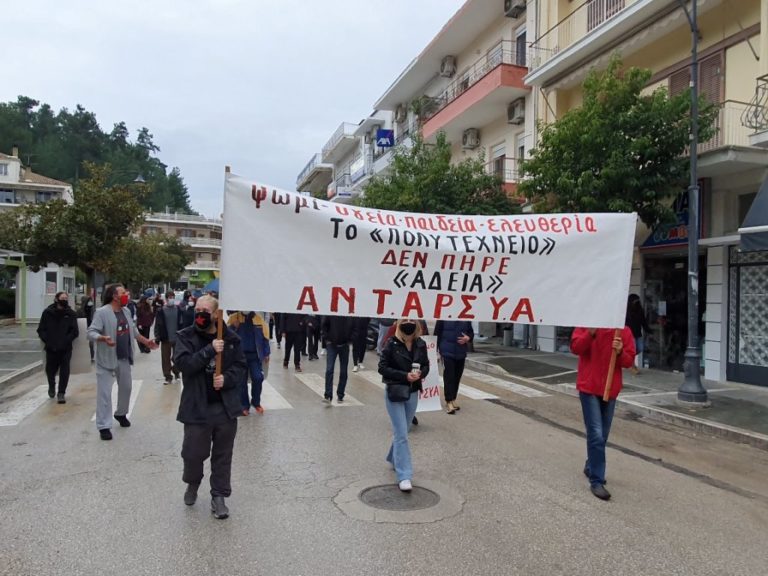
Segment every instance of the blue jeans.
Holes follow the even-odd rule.
[[[334,369],[337,356],[339,357],[340,371],[339,382],[337,390],[337,396],[340,400],[344,398],[348,375],[349,352],[350,352],[348,343],[338,346],[331,344],[326,345],[327,360],[325,378],[325,398],[331,399],[333,396],[333,387]]]
[[[249,409],[252,404],[255,407],[260,406],[260,400],[264,378],[262,365],[260,360],[257,355],[246,354],[246,359],[248,368],[240,388],[241,404],[244,410]],[[248,387],[248,376],[249,372],[251,379],[251,400],[249,404]]]
[[[601,485],[605,484],[606,459],[605,450],[612,422],[615,406],[615,399],[604,402],[600,396],[579,392],[586,431],[587,443],[587,461],[586,468],[591,486]]]
[[[406,479],[411,480],[413,475],[413,471],[410,450],[408,442],[408,431],[417,408],[419,391],[412,392],[408,401],[404,402],[391,402],[388,398],[385,390],[385,405],[391,421],[393,432],[393,440],[386,458],[394,467],[398,482]]]

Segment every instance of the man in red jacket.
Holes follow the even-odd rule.
[[[606,463],[605,450],[614,412],[616,399],[622,387],[622,377],[621,368],[630,368],[634,364],[635,348],[632,332],[627,326],[619,331],[619,336],[615,335],[616,329],[576,327],[571,338],[571,351],[579,356],[577,383],[586,431],[587,443],[587,459],[583,472],[589,479],[591,491],[597,497],[604,500],[610,499],[611,495],[605,488],[605,475]],[[616,355],[616,364],[607,403],[603,399],[610,363],[612,355]]]

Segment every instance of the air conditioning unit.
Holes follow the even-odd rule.
[[[508,123],[517,125],[522,124],[525,120],[525,102],[524,98],[520,98],[510,103],[507,107],[507,119]]]
[[[395,121],[399,123],[405,122],[407,118],[407,109],[403,104],[399,104],[396,108],[395,113]]]
[[[480,146],[480,137],[479,130],[475,128],[471,128],[463,131],[462,142],[462,148],[467,149],[474,149]]]
[[[440,76],[444,77],[449,78],[453,77],[456,71],[456,60],[454,56],[448,56],[444,57],[441,63],[440,70]]]
[[[526,10],[526,6],[527,0],[504,0],[504,12],[506,17],[517,18]]]

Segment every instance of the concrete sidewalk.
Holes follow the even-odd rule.
[[[677,389],[684,379],[684,374],[643,369],[637,376],[625,369],[623,376],[624,388],[618,402],[631,412],[649,419],[665,422],[745,443],[768,450],[768,388],[730,382],[702,381],[709,395],[710,406],[698,408],[677,404]],[[475,343],[475,353],[468,356],[467,365],[475,370],[508,377],[547,390],[554,390],[573,395],[577,394],[575,385],[576,379],[577,357],[569,354],[544,352],[503,346],[499,339],[492,338],[487,341]]]
[[[43,369],[44,354],[42,348],[42,344],[37,335],[37,322],[24,325],[14,324],[0,324],[0,389]]]

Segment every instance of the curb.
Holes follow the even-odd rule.
[[[750,445],[763,450],[768,450],[768,436],[755,432],[707,420],[694,416],[688,416],[663,408],[651,407],[629,400],[619,398],[618,403],[633,413],[651,420],[678,426],[700,433],[707,434],[729,440]],[[468,358],[465,364],[478,372],[509,377],[543,391],[551,391],[575,397],[575,387],[564,385],[554,385],[550,386],[530,379],[509,373],[500,366],[479,361]]]
[[[26,366],[13,372],[6,376],[0,377],[0,389],[1,389],[26,378],[34,374],[43,370],[43,361],[40,360]]]

